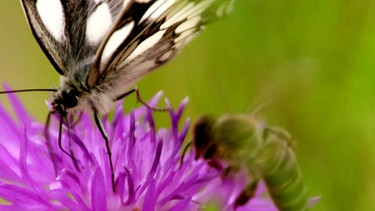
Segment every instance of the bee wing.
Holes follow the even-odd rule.
[[[72,69],[68,67],[75,66],[81,62],[91,63],[90,58],[94,58],[101,42],[109,30],[115,20],[121,11],[125,2],[121,0],[102,1],[98,0],[20,0],[22,6],[32,32],[35,38],[42,49],[59,74],[65,75]]]
[[[231,8],[233,0],[169,0],[143,1],[139,0],[129,2],[126,8],[121,12],[112,28],[99,49],[87,82],[88,86],[93,86],[103,84],[112,86],[114,95],[121,94],[133,85],[144,75],[169,61],[175,56],[177,51],[189,41],[193,37],[202,30],[202,26],[217,19],[227,13]]]

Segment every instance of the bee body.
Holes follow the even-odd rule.
[[[202,157],[212,162],[223,162],[228,166],[224,172],[227,175],[232,172],[236,172],[245,167],[248,174],[252,179],[235,201],[235,206],[240,206],[246,204],[254,195],[259,180],[263,179],[268,189],[270,195],[276,206],[283,211],[289,211],[306,210],[308,197],[306,188],[302,180],[302,175],[294,152],[291,146],[292,142],[288,133],[284,130],[277,128],[267,126],[262,122],[257,120],[251,116],[239,114],[234,114],[230,115],[225,115],[216,120],[216,119],[204,116],[195,124],[194,131],[194,147],[197,153],[196,158]]]

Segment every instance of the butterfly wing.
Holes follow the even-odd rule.
[[[57,26],[54,29],[48,30],[46,25],[43,22],[38,10],[36,6],[37,1],[31,0],[21,0],[21,4],[22,4],[25,15],[33,34],[43,51],[55,68],[60,74],[64,74],[64,61],[62,61],[61,51],[58,49],[62,49],[64,44],[62,35],[60,29],[56,30]],[[61,17],[56,17],[54,21],[56,25],[62,25],[62,17],[60,12],[59,15]],[[55,29],[55,32],[51,31]]]
[[[112,95],[121,94],[132,86],[144,75],[171,60],[179,49],[203,28],[202,26],[217,19],[228,11],[233,0],[63,0],[20,0],[31,29],[37,41],[52,64],[61,75],[68,76],[76,84],[82,84],[86,90],[95,87],[105,86],[107,90],[112,90]]]
[[[33,34],[35,38],[49,60],[61,75],[71,74],[71,71],[75,71],[73,67],[79,66],[82,63],[91,63],[96,54],[101,42],[109,30],[114,21],[119,14],[124,4],[124,0],[113,0],[106,2],[93,0],[21,0],[21,4]]]
[[[229,0],[157,0],[155,1],[131,1],[118,17],[115,23],[99,49],[87,82],[89,87],[104,85],[105,86],[111,86],[112,94],[115,96],[119,95],[126,91],[138,81],[144,75],[171,60],[182,47],[193,37],[202,30],[204,25],[215,20],[230,11],[233,1]]]

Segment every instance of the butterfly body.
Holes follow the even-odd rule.
[[[109,88],[104,88],[104,86],[96,87],[88,89],[84,86],[84,84],[75,83],[68,79],[63,76],[59,79],[62,81],[57,91],[53,94],[52,104],[53,110],[61,114],[72,114],[83,111],[90,113],[95,109],[98,113],[104,114],[108,112],[112,107],[114,101],[112,95],[108,92]],[[76,86],[78,84],[81,86]]]

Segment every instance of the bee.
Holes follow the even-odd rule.
[[[254,196],[257,185],[260,180],[264,180],[271,198],[278,209],[283,211],[290,210],[306,210],[308,201],[307,190],[302,180],[302,174],[297,162],[296,156],[292,148],[293,143],[288,132],[280,128],[273,127],[269,127],[262,122],[250,115],[240,114],[226,114],[217,119],[207,116],[203,116],[195,123],[193,131],[193,147],[196,153],[196,159],[203,158],[207,160],[215,168],[225,165],[226,167],[222,169],[224,178],[245,168],[250,180],[250,181],[237,198],[234,205],[236,207],[244,205]]]

